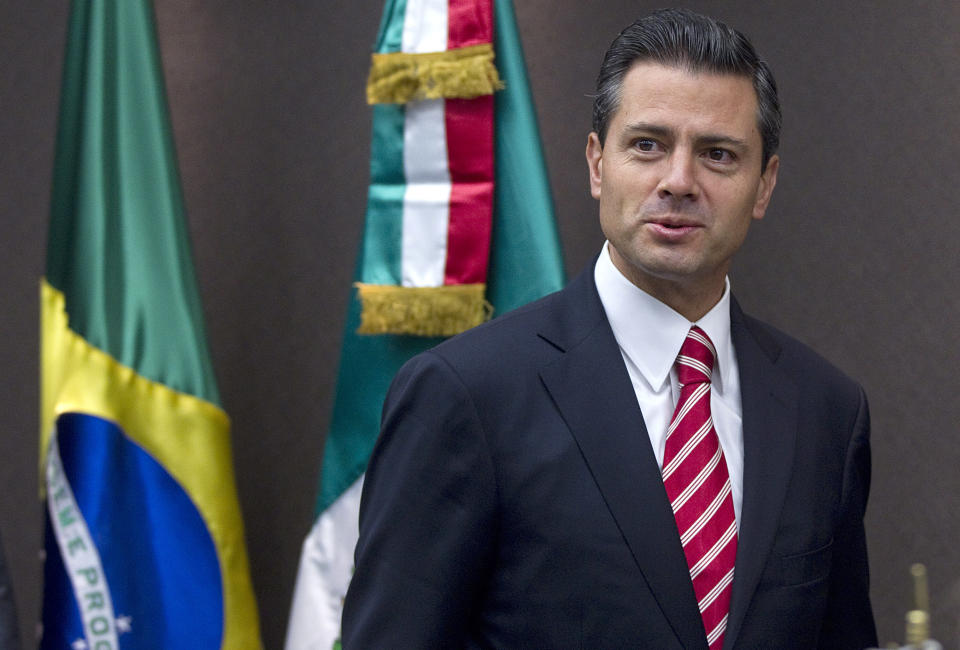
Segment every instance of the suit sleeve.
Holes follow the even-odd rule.
[[[871,477],[871,466],[869,441],[870,425],[866,398],[861,388],[859,407],[846,457],[838,523],[833,545],[834,549],[827,608],[819,644],[820,648],[859,649],[877,646],[875,625],[869,597],[869,577],[864,519]]]
[[[464,385],[450,366],[437,355],[427,352],[408,363],[396,377],[385,400],[381,431],[366,474],[361,502],[359,539],[355,554],[355,572],[343,607],[342,638],[343,648],[415,648],[460,646],[471,623],[470,614],[482,594],[494,550],[496,489],[493,467],[478,414]]]

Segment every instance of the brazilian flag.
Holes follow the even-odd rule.
[[[71,8],[61,96],[45,280],[41,284],[41,395],[40,465],[46,509],[46,543],[41,648],[107,649],[174,648],[259,648],[261,643],[232,465],[228,417],[221,408],[204,332],[201,306],[195,280],[155,32],[154,14],[149,0],[75,0]]]

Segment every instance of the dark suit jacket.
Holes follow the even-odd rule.
[[[591,268],[565,289],[455,338],[412,360],[399,372],[386,399],[380,438],[370,461],[363,492],[355,573],[344,605],[342,637],[345,648],[706,648],[705,635],[670,505],[627,371],[596,291]],[[861,388],[803,345],[744,314],[732,304],[732,337],[740,368],[745,456],[742,518],[725,648],[860,648],[877,643],[870,603],[863,518],[870,478],[868,406]]]

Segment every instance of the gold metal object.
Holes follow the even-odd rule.
[[[929,639],[930,628],[929,597],[926,568],[923,564],[915,563],[910,570],[914,584],[914,594],[916,608],[906,613],[906,644],[911,645],[918,645]]]

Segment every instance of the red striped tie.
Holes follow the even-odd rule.
[[[712,420],[710,404],[710,380],[716,356],[714,345],[701,329],[694,325],[683,343],[676,364],[681,389],[680,397],[667,434],[662,473],[667,494],[673,509],[710,648],[722,647],[728,615],[737,544],[737,531],[728,470]]]

